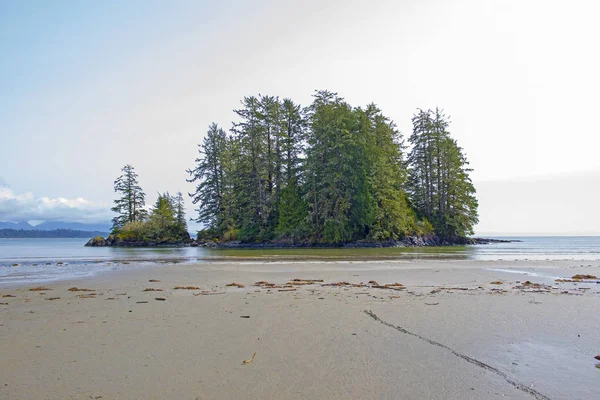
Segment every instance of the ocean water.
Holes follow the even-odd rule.
[[[287,260],[359,260],[396,259],[405,260],[418,259],[477,260],[600,260],[600,237],[558,237],[500,237],[500,239],[513,239],[521,242],[469,246],[409,248],[295,249],[258,249],[254,250],[189,248],[164,248],[160,249],[138,248],[103,248],[83,247],[87,239],[0,239],[0,285],[18,284],[25,282],[39,282],[87,277],[112,270],[143,267],[148,265],[204,262],[234,260],[240,261],[261,260],[269,262]]]

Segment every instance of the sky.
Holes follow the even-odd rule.
[[[91,222],[109,221],[114,182],[124,164],[133,164],[151,204],[159,192],[193,192],[186,170],[192,167],[208,125],[214,121],[228,129],[243,96],[265,94],[287,97],[307,106],[315,89],[330,89],[357,106],[375,102],[407,137],[411,130],[410,118],[418,108],[443,108],[451,118],[450,131],[467,154],[480,204],[480,221],[476,234],[600,234],[600,212],[593,202],[600,193],[600,130],[595,120],[600,81],[600,54],[596,51],[600,30],[600,3],[594,1],[384,0],[373,2],[348,0],[236,1],[64,1],[2,0],[0,8],[0,220],[68,219]]]

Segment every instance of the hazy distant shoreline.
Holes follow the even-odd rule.
[[[96,231],[86,231],[70,229],[54,229],[50,230],[34,229],[0,229],[0,239],[3,238],[88,238],[106,235],[106,232]]]

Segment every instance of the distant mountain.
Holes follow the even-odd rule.
[[[58,221],[46,221],[34,226],[25,221],[22,221],[17,223],[9,222],[0,222],[0,229],[25,230],[40,230],[44,231],[57,230],[72,230],[90,232],[101,232],[106,234],[111,231],[111,224],[87,224],[74,222]]]
[[[10,222],[4,222],[0,221],[0,229],[4,229],[23,230],[31,230],[35,228],[28,223],[29,222],[24,221],[16,223]]]

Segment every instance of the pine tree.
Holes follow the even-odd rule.
[[[406,181],[406,169],[402,152],[404,148],[403,140],[394,123],[384,116],[374,104],[369,104],[365,111],[365,116],[368,122],[368,129],[370,134],[368,154],[370,187],[375,203],[375,215],[369,230],[369,237],[376,240],[398,239],[410,233],[414,226],[414,217],[407,203],[403,187]]]
[[[474,189],[469,174],[472,170],[468,168],[468,162],[461,149],[448,131],[449,124],[448,119],[440,109],[426,111],[420,110],[413,118],[413,133],[409,140],[413,146],[409,156],[410,174],[408,185],[412,204],[418,215],[429,220],[432,224],[437,235],[443,238],[450,239],[466,236],[473,233],[473,226],[478,222],[477,207],[477,202]]]
[[[176,225],[175,210],[170,194],[168,193],[159,194],[157,199],[151,212],[149,221],[152,227],[152,230],[159,236],[165,236],[165,232],[170,229],[174,225]]]
[[[113,218],[113,231],[117,231],[128,223],[141,222],[147,217],[147,213],[144,209],[145,203],[145,194],[139,185],[138,180],[138,176],[135,172],[133,167],[128,164],[123,167],[121,171],[123,172],[114,183],[114,189],[116,193],[120,193],[121,197],[115,200],[111,211],[119,214]]]
[[[368,189],[367,172],[364,154],[366,146],[365,132],[361,131],[358,115],[348,104],[334,93],[326,91],[316,91],[314,103],[310,106],[310,126],[307,136],[307,146],[305,190],[313,232],[317,240],[336,243],[348,241],[365,232],[372,214],[372,203]]]
[[[183,231],[187,231],[187,225],[185,213],[185,204],[183,196],[181,192],[177,192],[176,196],[172,199],[173,207],[175,211],[175,221],[178,227]]]
[[[191,177],[187,182],[197,182],[195,193],[189,193],[193,203],[198,205],[198,217],[194,219],[196,222],[203,223],[220,234],[222,231],[223,205],[224,188],[225,184],[224,179],[223,160],[226,149],[227,141],[226,133],[214,123],[210,125],[206,136],[203,142],[199,147],[199,152],[201,156],[195,160],[196,168],[186,170]]]

